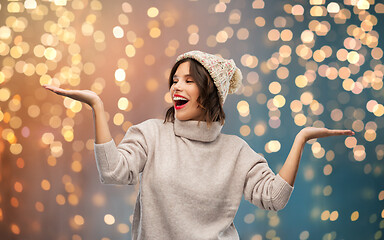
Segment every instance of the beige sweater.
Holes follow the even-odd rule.
[[[103,144],[95,144],[95,155],[101,181],[107,184],[137,184],[141,172],[140,189],[135,208],[132,229],[132,239],[194,239],[198,240],[207,239],[240,239],[233,223],[243,194],[247,200],[260,208],[277,211],[285,206],[291,194],[293,188],[278,175],[273,174],[265,159],[256,153],[239,137],[220,133],[222,126],[218,123],[214,123],[209,129],[205,122],[187,121],[179,121],[164,123],[158,119],[152,119],[130,128],[117,148],[113,140]]]

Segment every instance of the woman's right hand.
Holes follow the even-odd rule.
[[[75,100],[80,101],[87,104],[91,107],[93,108],[96,104],[101,103],[101,99],[100,98],[95,92],[88,90],[66,90],[55,86],[49,85],[43,85],[44,88],[49,90],[59,95],[65,96]]]

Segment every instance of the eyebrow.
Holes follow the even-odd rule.
[[[183,75],[183,77],[192,77],[192,75],[190,74],[185,74],[187,75]],[[181,77],[175,74],[173,77],[174,78],[179,78]]]

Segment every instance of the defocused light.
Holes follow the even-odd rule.
[[[257,136],[261,136],[264,135],[266,131],[266,127],[267,127],[265,123],[263,122],[261,122],[257,124],[256,125],[254,128],[254,132]]]
[[[310,4],[313,5],[321,5],[325,4],[325,0],[310,0]]]
[[[84,218],[80,215],[75,215],[73,219],[76,224],[79,225],[83,225],[85,221],[84,222]]]
[[[19,182],[15,182],[14,187],[15,191],[20,193],[21,192],[23,191],[23,185]]]
[[[131,13],[133,11],[132,7],[128,2],[124,2],[122,5],[122,8],[123,12],[127,13]]]
[[[324,166],[323,171],[324,175],[326,175],[326,176],[331,174],[333,170],[333,167],[329,164],[328,164]]]
[[[313,41],[314,39],[314,35],[312,31],[308,30],[304,30],[301,34],[301,39],[303,43],[309,43]]]
[[[357,142],[356,138],[351,136],[349,138],[348,136],[345,140],[345,143],[346,147],[350,148],[354,148],[356,146]]]
[[[8,4],[7,9],[9,13],[20,13],[24,11],[24,5],[22,3],[18,2],[11,2],[9,3]]]
[[[237,105],[237,109],[240,115],[244,117],[248,115],[249,115],[249,106],[248,102],[244,101],[240,101]]]
[[[199,41],[199,35],[196,33],[192,33],[189,37],[188,41],[189,43],[189,44],[193,45],[197,45]],[[174,56],[172,55],[171,55],[169,56]]]
[[[55,5],[60,6],[66,6],[67,2],[67,0],[54,0]]]
[[[124,81],[126,77],[125,71],[122,69],[117,69],[115,72],[115,79],[118,81]]]
[[[51,47],[47,47],[49,48],[46,48],[44,52],[44,57],[45,55],[46,59],[50,60],[54,60],[55,59],[57,55],[57,51],[53,48]]]
[[[82,29],[82,32],[84,36],[91,36],[93,33],[94,32],[94,28],[92,24],[87,22],[84,22],[81,29]]]
[[[21,153],[23,148],[21,144],[17,143],[13,143],[15,144],[11,144],[10,148],[10,152],[15,155],[17,155]]]
[[[35,9],[37,6],[37,4],[35,0],[25,0],[24,5],[25,8],[28,9]]]
[[[340,11],[340,7],[336,2],[332,2],[330,3],[329,3],[327,7],[327,11],[330,13],[338,13]]]
[[[310,15],[314,17],[326,16],[327,10],[324,6],[313,6],[310,10]]]
[[[299,5],[295,5],[293,6],[291,12],[292,10],[292,15],[302,15],[304,14],[304,10],[303,6]]]
[[[283,95],[278,95],[273,98],[273,102],[276,107],[280,108],[284,106],[286,101]]]
[[[43,143],[49,145],[47,144],[51,144],[54,140],[54,135],[51,133],[44,133],[42,137],[42,139]]]
[[[37,202],[36,201],[35,206],[36,211],[40,212],[44,212],[44,204],[41,202]]]
[[[358,0],[357,3],[357,8],[361,10],[365,10],[369,9],[370,5],[370,3],[366,0]]]
[[[135,47],[132,45],[127,45],[125,49],[125,52],[128,57],[132,57],[135,56],[136,52]]]
[[[72,170],[75,172],[81,172],[82,168],[82,166],[81,162],[77,161],[73,161],[71,165]]]
[[[347,56],[347,60],[352,64],[356,64],[359,60],[359,55],[356,51],[352,51],[348,53]]]
[[[237,34],[237,38],[240,40],[244,40],[248,39],[249,35],[249,31],[245,28],[242,28],[238,30]]]
[[[156,38],[160,37],[161,33],[161,30],[159,28],[155,27],[150,29],[150,33],[149,33],[152,38]]]
[[[280,33],[277,29],[273,29],[269,31],[268,34],[268,39],[271,41],[277,41],[280,37]]]
[[[120,113],[116,113],[114,116],[113,121],[115,125],[121,125],[124,121],[124,115],[123,115]]]
[[[265,19],[262,17],[256,17],[255,20],[255,24],[260,27],[264,27],[265,25]]]
[[[384,190],[380,191],[379,196],[378,194],[378,198],[380,201],[384,200]]]
[[[0,39],[7,39],[11,37],[11,30],[10,28],[6,26],[2,26],[1,28],[0,26]]]
[[[120,224],[117,226],[118,231],[123,234],[125,234],[129,232],[129,226],[126,224],[122,224],[124,223]]]
[[[271,152],[278,152],[280,150],[281,146],[280,142],[277,140],[272,140],[267,143],[268,148],[270,151]]]
[[[249,126],[245,125],[244,125],[240,127],[240,134],[243,136],[248,136],[250,134],[251,130]]]
[[[324,187],[323,192],[324,196],[330,196],[332,194],[332,190],[333,190],[331,186],[330,185],[326,185],[328,186]]]
[[[48,180],[44,179],[41,183],[41,188],[46,191],[50,190],[51,186],[50,182]]]
[[[20,234],[20,230],[19,226],[15,224],[11,224],[11,230],[13,234],[18,235]]]
[[[219,2],[221,3],[216,4],[215,8],[215,12],[225,12],[226,10],[226,4],[223,2]]]
[[[228,20],[230,24],[238,24],[240,22],[241,18],[241,12],[239,10],[235,9],[231,11],[229,16],[229,20]]]
[[[147,14],[148,16],[152,18],[156,17],[159,13],[159,11],[156,7],[152,7],[148,9]]]
[[[109,214],[106,214],[104,217],[104,222],[108,225],[113,225],[115,223],[115,219],[113,215]]]
[[[305,158],[310,158],[303,168],[301,179],[311,186],[313,198],[330,203],[323,206],[316,204],[311,208],[308,217],[313,221],[324,221],[331,226],[338,226],[331,232],[318,232],[318,238],[335,239],[346,233],[340,230],[348,222],[356,225],[356,229],[376,224],[377,229],[370,233],[373,239],[382,239],[384,209],[372,213],[373,204],[364,204],[357,210],[346,204],[345,209],[325,209],[346,189],[340,189],[337,183],[328,180],[339,175],[339,159],[348,158],[349,163],[345,171],[353,169],[355,180],[360,182],[353,197],[362,202],[378,199],[379,203],[384,200],[384,189],[366,185],[360,177],[380,179],[384,171],[380,163],[384,158],[384,145],[380,142],[382,138],[384,107],[382,99],[383,81],[382,15],[384,6],[380,1],[358,0],[333,1],[311,0],[305,3],[284,1],[269,5],[263,0],[254,0],[234,5],[232,0],[222,0],[211,3],[195,0],[182,1],[191,14],[161,2],[145,6],[140,2],[122,0],[113,11],[100,0],[1,1],[0,8],[4,22],[0,28],[0,57],[2,65],[0,69],[0,153],[11,160],[0,172],[0,182],[5,187],[0,193],[0,218],[11,237],[22,238],[37,233],[45,234],[46,222],[26,216],[23,212],[36,212],[42,219],[60,208],[67,209],[62,215],[60,239],[82,240],[95,222],[86,211],[76,211],[87,202],[99,209],[110,209],[111,200],[104,190],[94,192],[83,189],[82,178],[92,172],[88,167],[88,154],[94,151],[94,140],[85,127],[89,122],[89,113],[81,109],[88,106],[67,97],[58,97],[38,85],[50,84],[68,89],[89,89],[99,95],[109,97],[112,109],[105,105],[107,121],[124,132],[142,117],[163,118],[162,110],[173,103],[167,88],[167,80],[176,56],[189,47],[206,50],[235,61],[242,69],[244,77],[243,85],[228,105],[235,104],[237,111],[228,114],[236,114],[241,125],[226,126],[250,143],[259,141],[265,147],[257,150],[267,158],[280,151],[288,136],[297,134],[298,129],[307,126],[355,130],[357,136],[311,140]],[[279,223],[286,220],[282,215],[272,212],[248,210],[239,220],[243,224],[267,223],[269,228],[263,234],[247,233],[243,237],[256,240],[281,238]],[[101,216],[105,228],[113,234],[127,234],[130,230],[128,221],[118,222],[119,214],[104,212]],[[127,194],[120,191],[120,202],[133,209],[138,190],[138,186]],[[24,197],[32,192],[51,194],[55,202],[51,204],[43,197],[32,198],[29,205]],[[299,230],[294,238],[305,240],[315,237],[313,228]],[[268,162],[274,170],[280,169],[283,163],[272,159]],[[117,143],[124,137],[122,132],[113,137]],[[37,155],[31,152],[31,143],[35,138],[36,142],[34,149]],[[280,14],[270,14],[276,4]],[[144,103],[149,110],[138,114]],[[203,10],[197,15],[192,13],[196,7]],[[151,105],[151,97],[162,100]],[[117,87],[111,96],[110,83]],[[10,166],[13,174],[4,174]],[[234,47],[239,40],[241,47]],[[215,30],[207,33],[207,27]],[[9,222],[8,214],[14,219]],[[111,240],[106,236],[101,240]]]
[[[357,221],[359,217],[359,212],[358,211],[354,211],[351,215],[351,221]]]
[[[122,38],[124,37],[124,33],[123,29],[119,26],[115,26],[113,29],[113,34],[115,37],[116,38]]]
[[[220,43],[223,43],[227,41],[228,37],[228,36],[227,32],[223,31],[219,31],[216,36],[216,41]]]
[[[353,149],[354,157],[356,161],[363,161],[365,158],[366,157],[365,148],[363,145],[356,145]]]
[[[297,126],[303,126],[305,125],[307,121],[307,117],[304,114],[300,113],[296,115],[295,114],[294,121]]]
[[[329,219],[330,215],[330,212],[327,210],[326,210],[322,212],[321,216],[321,220],[325,221]]]
[[[301,232],[299,236],[300,240],[307,240],[308,239],[310,235],[308,231],[305,231]]]
[[[124,110],[128,108],[128,106],[129,102],[127,98],[123,97],[121,97],[118,101],[118,107],[120,110]]]
[[[64,205],[66,201],[64,196],[62,194],[58,194],[56,197],[56,201],[58,205]]]
[[[338,211],[333,211],[330,215],[330,221],[336,221],[338,219],[339,215]]]

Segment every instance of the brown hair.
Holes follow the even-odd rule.
[[[211,77],[206,69],[197,61],[193,59],[189,58],[185,58],[175,63],[170,73],[169,80],[169,90],[173,84],[173,77],[179,66],[180,65],[185,62],[190,62],[190,74],[194,80],[198,87],[199,91],[199,96],[197,100],[199,107],[201,107],[203,111],[203,121],[207,121],[208,127],[213,122],[219,121],[222,126],[224,124],[225,116],[220,100],[217,89]],[[166,113],[164,122],[174,122],[175,116],[174,118],[175,111],[173,106],[168,109]]]

